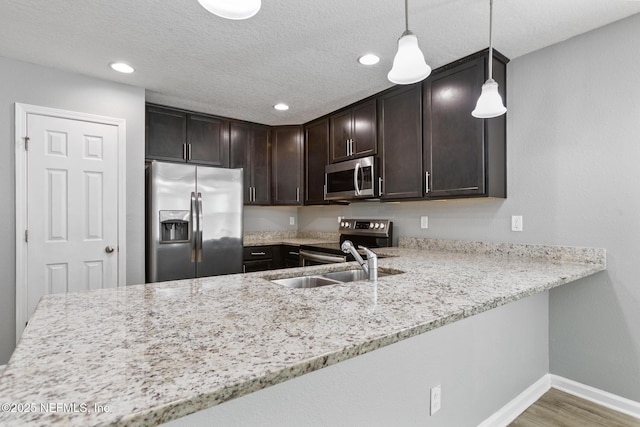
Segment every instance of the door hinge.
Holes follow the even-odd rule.
[[[25,235],[24,239],[25,237],[25,242],[28,242],[28,230],[25,230]]]
[[[28,147],[29,139],[31,139],[27,136],[24,137],[25,145],[25,151],[28,151]]]

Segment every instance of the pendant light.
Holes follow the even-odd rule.
[[[481,95],[478,100],[476,107],[471,114],[477,118],[490,118],[497,117],[505,113],[508,110],[504,106],[502,98],[498,91],[498,85],[492,77],[493,48],[492,45],[492,18],[493,14],[492,10],[493,0],[490,0],[490,20],[489,43],[489,49],[488,66],[489,76],[487,80],[483,85]]]
[[[408,29],[408,0],[405,0],[405,30],[398,41],[398,50],[394,58],[392,68],[388,74],[388,80],[396,84],[410,84],[418,82],[426,78],[431,72],[431,68],[426,63],[422,52],[419,47],[416,35]]]
[[[224,18],[235,20],[240,20],[247,19],[255,15],[261,9],[261,0],[198,0],[199,3],[209,12]]]

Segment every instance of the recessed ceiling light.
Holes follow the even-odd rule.
[[[125,63],[119,62],[115,62],[110,64],[110,67],[114,70],[123,73],[132,73],[134,72],[134,68],[129,65]]]
[[[240,1],[236,0],[198,0],[199,3],[209,12],[224,18],[235,20],[241,20],[250,18],[256,14],[261,8],[261,0],[244,0]]]
[[[273,106],[277,110],[281,111],[285,111],[289,109],[289,107],[287,104],[281,103],[279,103]]]
[[[358,58],[358,62],[361,64],[366,65],[373,65],[377,64],[380,60],[380,59],[377,55],[373,54],[366,54]]]

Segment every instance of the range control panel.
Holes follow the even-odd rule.
[[[392,227],[392,222],[389,220],[384,220],[376,219],[372,220],[368,219],[341,219],[339,226],[339,232],[342,234],[359,234],[377,236],[388,236]]]

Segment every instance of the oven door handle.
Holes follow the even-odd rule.
[[[304,250],[299,250],[299,255],[302,261],[304,267],[304,261],[306,260],[323,263],[337,263],[346,262],[346,256],[337,255],[323,254],[315,252],[311,252]]]

